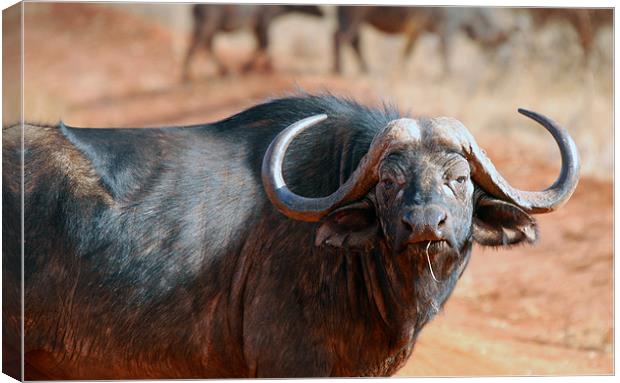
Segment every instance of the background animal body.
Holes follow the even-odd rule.
[[[606,9],[580,9],[545,8],[541,9],[527,9],[534,27],[539,30],[544,27],[554,22],[559,23],[566,23],[570,24],[578,36],[580,44],[584,54],[584,59],[589,59],[594,52],[596,37],[602,28],[606,28],[613,27],[613,13]]]
[[[193,24],[193,30],[183,66],[183,80],[190,80],[190,66],[193,57],[200,48],[204,48],[212,59],[216,62],[220,76],[226,74],[228,70],[225,65],[221,63],[213,49],[213,41],[216,34],[222,32],[229,32],[246,29],[252,32],[256,40],[256,51],[252,60],[244,65],[244,70],[255,69],[260,66],[267,70],[271,69],[271,63],[268,54],[268,29],[274,18],[295,12],[322,17],[322,11],[316,6],[290,5],[218,5],[196,4],[192,6]]]
[[[440,7],[434,8],[414,7],[340,6],[337,13],[338,25],[334,37],[334,64],[333,71],[341,73],[340,54],[341,44],[350,44],[357,55],[362,71],[367,72],[368,67],[361,50],[361,27],[365,24],[371,25],[380,31],[390,34],[401,34],[405,36],[406,43],[402,53],[402,60],[406,60],[414,48],[416,43],[423,33],[434,33],[439,39],[444,71],[450,72],[450,45],[458,32],[465,32],[468,37],[475,41],[486,51],[491,51],[507,40],[511,31],[498,25],[492,9],[476,8],[460,8]]]
[[[552,21],[536,32],[529,23],[498,49],[509,57],[509,66],[501,67],[481,56],[479,48],[462,32],[457,32],[451,46],[453,73],[449,79],[443,74],[436,35],[423,33],[404,68],[395,69],[406,41],[403,35],[383,34],[371,26],[363,26],[361,44],[370,72],[364,75],[350,69],[359,66],[351,51],[342,49],[343,76],[331,75],[336,10],[324,6],[325,18],[310,18],[293,14],[275,20],[270,27],[270,53],[275,72],[217,78],[203,56],[196,55],[193,83],[178,85],[191,32],[191,7],[185,5],[81,4],[26,3],[24,108],[27,120],[56,122],[61,118],[70,125],[123,127],[195,124],[218,120],[297,86],[316,92],[328,88],[373,105],[386,98],[417,115],[450,115],[467,123],[503,173],[521,187],[536,190],[551,183],[558,171],[551,165],[559,161],[549,140],[514,115],[516,106],[529,106],[564,121],[580,147],[584,175],[571,201],[556,214],[541,216],[541,241],[537,247],[525,247],[499,253],[478,248],[443,314],[430,323],[417,341],[416,352],[397,374],[408,376],[606,374],[613,372],[613,309],[612,186],[611,181],[612,147],[611,26],[603,24],[593,38],[593,50],[599,58],[594,67],[581,66],[582,49],[576,32],[568,22]],[[226,32],[217,36],[220,59],[228,67],[244,61],[254,44],[252,35]],[[8,51],[19,48],[17,17],[6,17],[4,46]],[[9,98],[5,98],[5,125],[14,120]],[[6,71],[18,70],[19,62],[6,60]],[[502,9],[499,13],[511,22],[514,10]],[[52,35],[56,44],[46,44]],[[451,359],[450,365],[437,361]]]

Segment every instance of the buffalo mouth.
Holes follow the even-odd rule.
[[[453,247],[447,240],[441,239],[443,240],[428,240],[413,242],[408,242],[403,244],[399,252],[400,253],[428,255],[431,256],[448,251],[452,251]]]
[[[449,240],[442,239],[442,240],[419,241],[405,244],[404,249],[401,253],[406,256],[409,262],[413,262],[420,267],[426,269],[433,280],[437,283],[443,283],[452,272],[455,266],[459,264],[460,254],[456,247],[451,244]]]

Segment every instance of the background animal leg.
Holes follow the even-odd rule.
[[[440,35],[440,53],[443,66],[443,74],[448,77],[451,73],[450,54],[449,55],[450,49],[450,44],[449,39],[446,33]]]
[[[583,56],[583,65],[589,69],[593,69],[593,63],[592,59],[594,56],[594,51],[593,47],[594,39],[594,31],[593,31],[591,19],[588,13],[584,12],[585,13],[579,13],[576,17],[575,28],[577,32],[579,39],[580,44],[582,48]]]
[[[218,58],[213,49],[213,43],[214,33],[210,33],[206,39],[205,44],[206,50],[216,65],[219,76],[225,76],[228,74],[228,70],[222,61]]]
[[[412,53],[416,43],[422,31],[416,28],[411,31],[412,32],[407,33],[407,40],[401,57],[400,64],[402,70],[404,70],[408,59]]]
[[[351,45],[353,48],[356,54],[360,64],[361,71],[364,73],[368,73],[368,67],[366,61],[365,61],[361,51],[360,44],[360,38],[359,34],[355,34],[352,39],[351,41]]]
[[[333,73],[340,74],[341,72],[341,63],[340,54],[342,37],[342,32],[340,31],[336,31],[333,37],[333,67],[332,69]]]
[[[213,39],[216,32],[210,28],[204,28],[205,23],[197,23],[193,34],[184,60],[182,72],[182,80],[186,82],[191,79],[191,63],[197,52],[201,46],[204,46],[208,55],[213,59],[217,67],[218,73],[221,76],[227,74],[227,69],[214,53],[213,50]]]
[[[187,52],[184,59],[182,70],[182,81],[189,81],[191,77],[190,74],[190,68],[191,62],[193,58],[201,43],[201,33],[200,28],[198,25],[194,30]]]
[[[271,60],[268,51],[269,42],[268,37],[268,30],[267,25],[260,24],[255,28],[254,32],[257,42],[257,48],[252,59],[242,67],[243,72],[247,72],[254,69],[255,70],[270,72],[273,68]]]
[[[360,7],[358,12],[349,15],[343,7],[339,7],[337,15],[338,24],[333,40],[333,52],[334,56],[333,60],[333,72],[339,74],[342,72],[340,52],[343,44],[349,44],[353,45],[355,39],[357,47],[353,47],[358,57],[361,61],[361,65],[362,71],[367,72],[367,67],[361,55],[361,51],[359,45],[359,37],[362,23],[365,18],[365,14],[371,9],[368,7]]]

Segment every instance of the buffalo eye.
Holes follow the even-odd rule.
[[[402,170],[396,165],[391,164],[387,163],[382,165],[379,170],[379,181],[377,185],[379,189],[384,195],[388,199],[394,196],[394,195],[398,190],[403,188],[406,182],[406,177]]]
[[[403,187],[405,180],[401,175],[388,173],[388,174],[383,175],[380,181],[382,187],[384,191],[391,194],[393,192]]]
[[[461,175],[449,177],[447,180],[446,184],[453,194],[457,195],[461,193],[462,192],[466,182],[469,178],[467,175],[461,174]]]
[[[396,186],[395,182],[391,179],[389,178],[385,178],[381,180],[382,185],[385,190],[391,190],[395,188]]]
[[[446,186],[449,188],[454,195],[460,195],[465,189],[466,184],[469,179],[470,171],[469,163],[461,155],[451,155],[445,165],[444,181]]]

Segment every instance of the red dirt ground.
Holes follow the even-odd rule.
[[[502,250],[474,249],[473,259],[443,313],[430,324],[420,337],[412,358],[397,375],[406,376],[539,375],[613,374],[613,188],[609,180],[584,175],[573,197],[563,208],[552,214],[538,216],[541,238],[536,246]],[[235,75],[225,78],[214,78],[205,60],[196,60],[197,80],[188,85],[179,83],[181,57],[171,48],[170,31],[145,19],[94,5],[35,5],[29,3],[26,16],[26,115],[28,119],[53,122],[61,118],[72,126],[144,126],[208,122],[222,118],[264,99],[294,91],[296,86],[312,91],[324,89],[353,96],[362,102],[373,103],[390,90],[376,88],[376,78],[357,75],[338,76],[295,70],[292,59],[276,56],[276,74]],[[558,172],[557,156],[534,147],[538,140],[518,140],[501,131],[489,130],[479,140],[504,175],[519,187],[537,189],[551,184]],[[227,62],[235,63],[248,56],[233,49],[219,49]],[[441,103],[437,102],[425,113],[444,113]],[[399,105],[410,106],[407,99],[396,94]],[[539,141],[550,144],[551,139],[542,135]],[[457,115],[468,126],[467,114]],[[438,86],[447,87],[450,83],[442,80]]]

